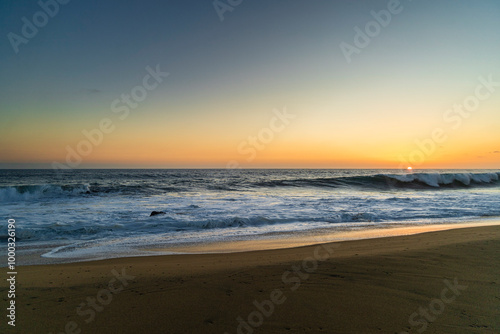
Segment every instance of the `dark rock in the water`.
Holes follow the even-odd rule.
[[[153,216],[164,214],[166,214],[165,212],[161,211],[153,211],[152,213],[151,211],[150,217]]]

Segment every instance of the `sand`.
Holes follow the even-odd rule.
[[[271,333],[432,333],[500,333],[500,226],[455,229],[413,235],[341,242],[284,249],[222,254],[201,254],[124,258],[80,263],[18,267],[16,299],[16,328],[6,326],[4,314],[0,329],[2,333]],[[7,287],[4,279],[1,288],[3,313],[7,304]]]

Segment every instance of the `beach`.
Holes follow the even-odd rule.
[[[425,228],[434,225],[477,223],[500,216],[500,172],[496,170],[427,170],[423,171],[331,169],[317,170],[295,169],[215,169],[211,170],[141,169],[116,170],[110,169],[71,170],[58,172],[40,169],[36,170],[0,170],[0,214],[16,221],[16,239],[23,241],[18,244],[18,265],[30,265],[99,260],[111,258],[158,255],[160,250],[165,250],[164,255],[196,249],[202,252],[218,252],[297,247],[319,242],[310,239],[318,235],[324,238],[320,242],[341,241],[349,239],[342,234],[365,233],[369,230],[376,231],[370,237],[391,236],[390,228]],[[0,238],[8,235],[7,224],[0,224]],[[220,245],[230,248],[221,250]]]
[[[216,254],[199,254],[121,258],[77,263],[17,267],[16,327],[7,326],[4,321],[0,332],[11,333],[297,333],[494,333],[500,331],[498,312],[500,308],[500,225],[456,229],[403,236],[358,240],[273,250]],[[7,289],[4,282],[1,288],[5,307]]]
[[[0,334],[133,334],[137,333],[222,334],[345,334],[500,333],[500,77],[499,0],[465,1],[360,0],[344,1],[109,1],[19,0],[2,2],[0,25],[5,34],[0,65],[0,250]]]

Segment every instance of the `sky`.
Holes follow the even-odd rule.
[[[383,0],[336,1],[330,0],[223,0],[129,1],[5,0],[0,6],[0,168],[401,168],[500,168],[500,2],[496,0],[469,1],[461,0]]]

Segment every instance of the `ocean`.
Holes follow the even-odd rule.
[[[419,171],[375,170],[219,169],[178,170],[166,169],[89,170],[0,170],[0,213],[5,220],[0,229],[2,240],[7,240],[7,219],[15,219],[19,264],[32,264],[32,258],[24,255],[37,251],[43,258],[61,262],[129,256],[151,255],[150,249],[200,245],[208,243],[295,236],[312,231],[339,231],[411,225],[457,223],[495,219],[500,216],[500,172],[496,170],[425,170]],[[151,217],[151,211],[165,212]]]

